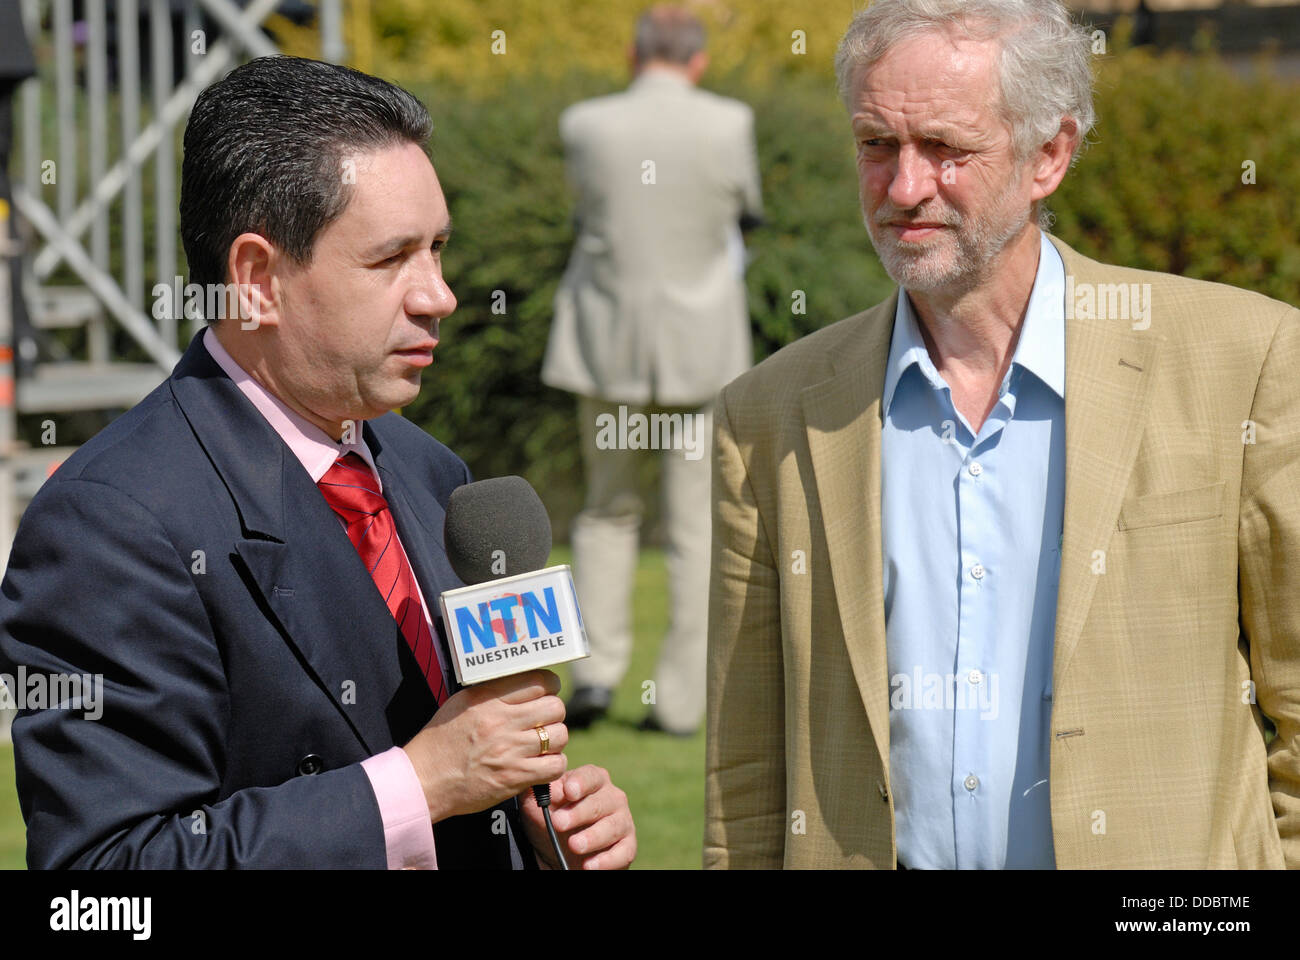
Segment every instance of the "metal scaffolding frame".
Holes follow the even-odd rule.
[[[193,318],[184,332],[171,311],[156,320],[146,301],[146,240],[152,239],[152,280],[172,287],[178,260],[178,163],[174,139],[201,90],[247,58],[280,52],[261,29],[283,0],[84,0],[84,22],[73,22],[73,0],[20,0],[23,19],[38,60],[38,75],[24,82],[17,94],[16,129],[21,131],[23,176],[13,187],[15,211],[0,208],[0,266],[7,264],[10,216],[21,214],[34,238],[24,264],[24,292],[35,329],[78,328],[85,331],[85,356],[37,366],[33,375],[15,382],[15,341],[8,269],[0,269],[0,540],[0,571],[6,568],[19,515],[44,481],[73,448],[20,441],[17,415],[130,408],[166,377],[180,356],[180,338],[190,336],[202,322]],[[342,0],[315,0],[324,57],[337,62],[344,58]],[[183,76],[173,77],[174,14],[179,13],[182,39],[195,37],[205,14],[219,29],[215,43],[185,45]],[[114,331],[121,331],[149,360],[129,363],[114,351]],[[146,239],[144,166],[152,158],[153,231]],[[116,19],[117,97],[110,97],[110,5]],[[141,128],[141,53],[149,60],[149,122]],[[119,267],[114,271],[110,254],[111,223],[118,222]],[[75,274],[77,284],[47,284],[61,266]],[[53,106],[55,135],[47,139],[42,104]],[[110,121],[118,124],[119,155],[110,159]],[[0,709],[0,741],[7,739],[10,711]],[[141,22],[148,17],[147,43],[140,43]]]

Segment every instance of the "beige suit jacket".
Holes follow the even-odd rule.
[[[686,79],[666,70],[644,71],[625,92],[578,103],[564,111],[560,121],[568,177],[577,193],[578,237],[555,298],[553,322],[541,377],[547,385],[614,402],[698,405],[712,400],[720,388],[752,365],[752,344],[745,294],[738,224],[743,213],[757,218],[762,212],[751,108],[741,103],[696,89]]]
[[[1055,856],[1059,868],[1300,868],[1300,311],[1232,287],[1100,264],[1052,238],[1063,258],[1075,309],[1066,313],[1066,475],[1063,553],[1055,634],[1049,782]],[[882,576],[880,499],[881,395],[898,293],[889,300],[787,347],[724,389],[715,412],[714,509],[708,679],[707,809],[704,860],[707,867],[894,867],[896,863]],[[1151,284],[1150,328],[1135,330],[1112,284]],[[1091,289],[1106,305],[1090,313],[1082,297]],[[1277,736],[1266,746],[1263,713],[1276,724]]]

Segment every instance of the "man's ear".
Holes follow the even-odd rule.
[[[254,330],[264,325],[275,326],[279,324],[281,304],[278,270],[284,261],[284,254],[259,233],[245,232],[232,241],[228,257],[227,276],[231,278],[224,299],[227,311],[226,317],[237,319],[240,330]]]
[[[709,57],[707,51],[701,50],[694,54],[687,63],[687,74],[693,84],[698,84],[702,76],[707,69],[709,64]]]
[[[1063,117],[1057,136],[1044,144],[1032,158],[1034,175],[1031,201],[1038,201],[1051,195],[1059,186],[1068,170],[1079,135],[1078,125],[1073,118]]]

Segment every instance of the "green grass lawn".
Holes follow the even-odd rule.
[[[639,853],[634,868],[700,868],[703,825],[704,738],[702,732],[689,739],[636,731],[635,727],[647,709],[640,701],[642,681],[651,678],[667,619],[666,576],[662,551],[648,550],[640,555],[634,609],[635,648],[629,670],[615,698],[609,718],[586,731],[574,731],[567,752],[570,768],[592,762],[608,768],[614,781],[627,793],[637,827]],[[25,865],[25,832],[15,791],[12,745],[0,746],[0,869],[22,869]],[[552,563],[570,562],[567,548],[556,548]],[[556,671],[563,677],[568,695],[568,671],[563,666]]]
[[[634,650],[628,671],[615,696],[609,717],[586,731],[574,731],[567,751],[570,767],[592,762],[608,768],[615,783],[627,793],[637,829],[639,852],[634,868],[700,869],[704,820],[704,732],[687,739],[635,730],[648,708],[641,703],[642,682],[653,677],[658,650],[667,625],[667,581],[662,551],[643,551],[638,566],[634,604]],[[570,562],[568,550],[556,549],[552,563]],[[556,669],[567,684],[563,696],[569,692],[567,669]]]
[[[25,828],[21,815],[14,783],[13,749],[11,744],[4,744],[0,749],[0,869],[25,869]]]

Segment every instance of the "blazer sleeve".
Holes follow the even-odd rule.
[[[191,576],[189,556],[180,554],[155,516],[128,495],[107,483],[54,477],[25,514],[12,554],[0,601],[0,661],[9,669],[24,664],[28,673],[102,675],[102,702],[22,711],[13,724],[17,786],[28,833],[28,864],[34,868],[385,868],[384,832],[377,803],[361,763],[267,787],[223,791],[227,730],[231,722],[227,677],[213,629]]]
[[[784,686],[779,575],[748,476],[745,461],[732,431],[725,390],[716,404],[714,434],[712,540],[707,679],[706,818],[703,858],[705,868],[780,868],[783,864],[787,824],[785,810]]]
[[[575,104],[563,110],[558,123],[563,159],[566,185],[573,202],[571,218],[572,225],[576,233],[581,233],[584,223],[589,219],[584,208],[585,204],[584,179],[582,171],[581,148],[582,137],[579,126],[580,118],[576,108],[581,104]]]
[[[738,168],[740,174],[741,212],[740,221],[743,229],[749,229],[764,224],[760,173],[755,136],[754,114],[750,108],[745,107],[741,126],[739,147],[740,153],[740,161]]]
[[[1258,708],[1275,723],[1276,735],[1268,747],[1268,784],[1286,866],[1300,870],[1300,598],[1295,589],[1300,580],[1300,375],[1300,312],[1291,309],[1281,320],[1262,367],[1250,418],[1255,426],[1255,443],[1244,444],[1239,539],[1240,621],[1249,647],[1251,671]]]

